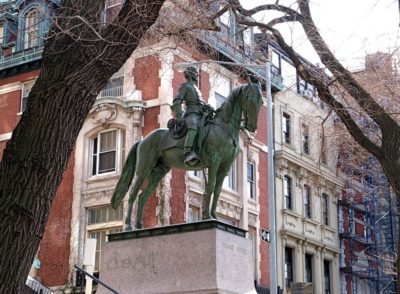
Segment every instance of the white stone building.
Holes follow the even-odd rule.
[[[329,111],[319,100],[313,91],[300,91],[303,95],[288,89],[274,95],[275,161],[277,251],[278,285],[284,289],[284,293],[291,293],[290,287],[293,282],[313,282],[314,293],[339,293],[340,288],[339,279],[339,243],[337,213],[337,201],[342,185],[336,174],[336,164],[337,152],[332,134],[333,117],[329,115]]]

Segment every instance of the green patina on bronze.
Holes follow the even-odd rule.
[[[139,200],[136,221],[136,228],[142,228],[142,217],[144,205],[161,180],[173,167],[186,170],[197,170],[208,169],[208,177],[203,204],[202,219],[217,219],[216,208],[224,179],[239,151],[239,131],[243,127],[253,133],[257,127],[258,116],[262,103],[262,97],[260,87],[252,83],[233,89],[223,105],[218,109],[214,118],[199,129],[199,133],[205,138],[199,140],[203,143],[198,155],[200,160],[194,165],[185,164],[183,153],[185,142],[185,137],[176,139],[168,129],[158,129],[153,131],[141,141],[134,144],[130,151],[117,186],[111,200],[112,205],[115,209],[121,202],[128,191],[134,177],[133,185],[129,198],[129,207],[126,219],[127,230],[131,230],[131,217],[133,204],[138,196]],[[139,196],[138,193],[147,178],[147,184]]]

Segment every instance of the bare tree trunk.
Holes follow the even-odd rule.
[[[78,134],[89,111],[95,101],[98,92],[104,87],[111,75],[119,69],[138,45],[139,41],[150,26],[155,22],[164,1],[126,0],[117,19],[118,26],[103,29],[106,36],[111,36],[109,41],[86,42],[88,36],[93,33],[93,26],[89,25],[78,34],[81,38],[72,37],[76,10],[70,9],[79,1],[64,1],[64,5],[57,17],[59,27],[54,26],[50,32],[51,37],[45,47],[41,71],[28,99],[27,108],[6,147],[0,166],[0,235],[2,239],[0,243],[0,293],[20,293],[24,284],[44,231],[55,193],[61,181]],[[97,4],[97,15],[105,1],[84,1],[80,3],[84,19],[89,20]],[[65,34],[69,27],[71,34]]]

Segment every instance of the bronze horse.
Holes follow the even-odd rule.
[[[204,219],[217,218],[216,207],[224,179],[239,151],[239,132],[242,127],[242,117],[244,117],[244,128],[251,132],[255,131],[257,127],[258,116],[262,103],[262,97],[260,88],[257,84],[249,83],[233,90],[228,97],[223,105],[218,109],[214,118],[209,124],[209,128],[199,155],[201,160],[197,167],[186,166],[183,162],[183,150],[184,138],[174,139],[168,129],[158,129],[153,131],[142,140],[134,144],[130,151],[121,175],[111,200],[112,205],[115,209],[120,204],[127,192],[135,175],[136,175],[129,198],[129,208],[126,219],[127,230],[131,230],[131,218],[133,204],[143,183],[147,178],[148,182],[139,197],[139,201],[136,222],[136,228],[142,228],[142,215],[144,206],[151,194],[156,188],[161,179],[169,172],[172,167],[187,170],[200,170],[208,168],[208,178],[202,212]]]

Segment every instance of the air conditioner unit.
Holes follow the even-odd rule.
[[[301,90],[300,93],[303,97],[310,99],[313,97],[311,96],[313,96],[311,91],[309,90]]]

